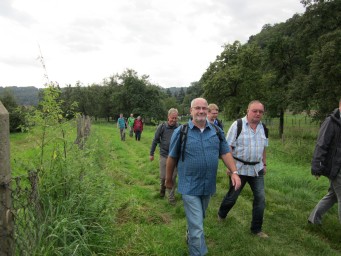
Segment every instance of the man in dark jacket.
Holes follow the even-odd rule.
[[[150,151],[150,161],[154,161],[154,154],[157,144],[160,144],[160,196],[163,197],[165,196],[166,186],[165,187],[166,169],[166,163],[169,151],[169,146],[172,135],[174,131],[178,126],[178,110],[172,107],[168,112],[168,119],[166,123],[159,125],[155,133],[154,139],[153,139]],[[175,204],[175,186],[169,191],[169,201],[171,204]],[[177,174],[176,170],[173,174],[173,181],[175,185],[176,180]]]
[[[328,192],[315,207],[308,218],[308,222],[312,224],[322,224],[322,216],[336,203],[338,203],[338,210],[339,220],[341,224],[341,146],[341,120],[340,116],[341,106],[341,98],[339,104],[339,108],[335,109],[332,114],[325,119],[320,129],[313,157],[311,171],[317,178],[322,175],[328,177],[330,182],[330,186]]]

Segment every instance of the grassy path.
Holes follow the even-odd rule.
[[[337,218],[337,206],[333,207],[325,217],[323,225],[318,227],[307,225],[307,218],[311,210],[322,196],[327,192],[328,182],[324,177],[317,181],[310,175],[310,165],[294,162],[285,153],[288,149],[283,149],[279,141],[271,140],[270,146],[268,150],[268,172],[265,178],[267,203],[263,228],[271,237],[266,241],[250,235],[249,228],[251,220],[252,200],[252,194],[249,187],[245,187],[235,206],[230,213],[226,221],[218,223],[216,215],[219,205],[227,190],[228,182],[223,165],[220,163],[217,180],[217,193],[212,197],[205,221],[205,234],[210,256],[227,255],[231,256],[250,255],[260,256],[275,255],[332,255],[341,255],[341,228]],[[114,255],[171,255],[188,255],[184,237],[186,226],[185,216],[180,195],[176,194],[177,204],[173,206],[169,205],[166,199],[159,198],[159,186],[158,151],[153,162],[149,162],[149,154],[150,146],[156,127],[146,127],[139,142],[133,138],[127,137],[125,142],[120,141],[119,130],[112,124],[92,124],[91,141],[90,145],[95,145],[96,149],[88,148],[85,155],[87,164],[97,166],[94,172],[102,172],[105,176],[113,204],[105,209],[105,214],[112,220],[113,232],[108,242]],[[14,155],[24,152],[28,156],[36,154],[26,149],[31,147],[29,139],[24,143],[25,134],[19,134],[13,137],[11,149]],[[11,160],[16,163],[16,171],[20,173],[26,170],[26,165],[21,171],[20,158],[15,157]],[[101,202],[104,195],[94,193],[95,202]]]
[[[271,236],[269,240],[262,240],[249,234],[249,227],[251,219],[252,195],[250,188],[246,186],[227,220],[222,223],[217,222],[216,215],[220,202],[227,190],[227,181],[222,164],[220,165],[217,183],[217,194],[212,197],[205,222],[205,233],[209,249],[209,255],[341,255],[341,229],[337,219],[336,206],[326,217],[322,227],[312,227],[307,224],[307,216],[315,204],[325,192],[328,185],[326,180],[317,181],[310,175],[309,166],[299,166],[271,156],[271,149],[268,158],[268,173],[266,177],[266,194],[267,204],[263,229]],[[170,206],[165,199],[160,199],[158,195],[158,158],[153,162],[149,162],[149,151],[154,129],[148,126],[144,132],[140,142],[128,137],[125,142],[120,142],[118,130],[108,125],[94,125],[94,131],[99,132],[108,150],[108,155],[106,171],[112,180],[115,191],[115,197],[114,222],[116,226],[115,239],[116,255],[187,255],[187,249],[184,239],[186,223],[180,195],[177,195],[178,202],[176,206]]]
[[[209,249],[209,255],[341,255],[341,230],[337,220],[336,207],[327,215],[323,227],[312,227],[307,224],[307,217],[311,209],[326,190],[328,185],[326,180],[315,181],[309,174],[309,166],[299,166],[273,158],[270,153],[268,158],[269,170],[266,179],[266,185],[267,207],[265,213],[264,229],[271,237],[267,240],[261,240],[250,235],[249,228],[251,218],[252,194],[249,188],[245,188],[237,203],[226,221],[219,224],[216,219],[216,212],[227,188],[227,179],[224,174],[224,167],[220,165],[217,183],[217,194],[212,197],[205,222],[205,232]],[[118,131],[110,125],[94,126],[103,136],[109,149],[109,160],[107,164],[107,170],[115,185],[116,195],[114,199],[116,207],[115,218],[117,244],[115,244],[117,255],[187,255],[187,248],[184,242],[184,234],[186,227],[186,223],[180,195],[177,195],[178,203],[173,207],[169,205],[166,200],[158,198],[158,158],[153,162],[149,162],[149,150],[154,128],[148,126],[143,134],[140,143],[129,137],[125,142],[120,142]]]

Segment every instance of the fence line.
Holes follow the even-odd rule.
[[[86,116],[82,115],[77,118],[77,137],[74,143],[78,145],[80,149],[83,149],[85,142],[85,141],[90,134],[91,124],[91,120],[89,116]]]
[[[10,162],[9,116],[8,112],[0,101],[0,256],[25,255],[32,255],[36,248],[39,237],[39,231],[41,220],[43,216],[43,206],[39,196],[39,174],[37,170],[27,170],[27,175],[13,177],[11,173]],[[90,116],[81,116],[77,121],[77,138],[75,142],[82,149],[87,138],[90,134],[91,122]]]

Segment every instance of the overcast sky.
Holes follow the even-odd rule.
[[[137,71],[140,76],[149,74],[150,82],[165,87],[189,86],[191,82],[198,81],[209,65],[223,50],[222,46],[237,40],[245,43],[251,35],[259,33],[263,25],[284,22],[296,13],[303,14],[305,10],[299,0],[128,0],[0,0],[0,86],[29,86],[42,87],[46,82],[45,73],[39,58],[41,49],[49,80],[58,82],[62,88],[67,84],[75,85],[78,80],[83,84],[101,83],[104,79],[116,74],[120,74],[128,68]]]

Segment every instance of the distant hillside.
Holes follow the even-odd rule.
[[[169,88],[169,90],[172,94],[173,96],[177,94],[181,91],[181,88],[186,94],[186,92],[188,88],[186,87],[171,87],[167,88],[163,88],[162,87],[163,91],[167,91]]]
[[[32,86],[30,87],[20,87],[15,86],[11,87],[0,87],[0,97],[2,97],[6,91],[9,91],[14,97],[18,105],[22,105],[29,106],[27,105],[37,106],[39,101],[39,91],[42,90]],[[165,93],[168,89],[171,92],[172,96],[178,96],[181,91],[182,90],[185,94],[187,90],[187,87],[171,87],[169,88],[161,88]]]
[[[31,86],[32,87],[18,87],[14,86],[12,87],[0,87],[0,96],[2,97],[6,91],[9,91],[14,97],[18,105],[26,105],[24,106],[31,105],[36,106],[38,105],[38,101],[39,89],[35,87]]]

